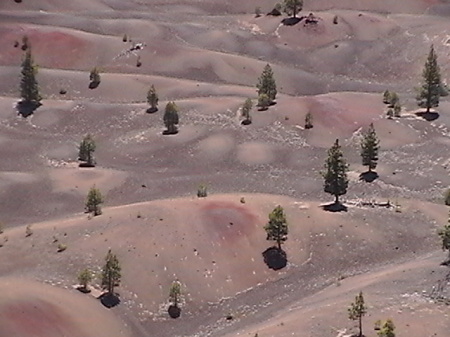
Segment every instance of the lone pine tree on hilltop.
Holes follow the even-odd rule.
[[[298,13],[302,10],[303,6],[303,0],[284,0],[283,3],[283,10],[287,15],[292,16],[295,18]]]
[[[365,305],[364,297],[362,292],[361,292],[355,297],[355,301],[349,306],[348,311],[349,319],[358,321],[359,331],[358,337],[362,337],[363,336],[362,327],[362,318],[367,312],[367,308]]]
[[[348,166],[344,158],[338,139],[337,139],[332,147],[328,151],[328,157],[325,163],[325,169],[322,173],[324,180],[324,191],[335,196],[335,204],[339,204],[339,196],[346,194],[348,186],[348,178],[347,176]]]
[[[34,63],[32,55],[31,48],[27,48],[24,58],[22,62],[21,78],[20,87],[22,102],[28,104],[39,105],[42,98],[39,92],[38,83],[36,79],[36,76],[38,72],[37,66]]]
[[[418,92],[417,99],[418,105],[423,108],[426,108],[426,112],[429,113],[431,108],[439,106],[440,97],[447,94],[446,89],[441,81],[440,69],[437,60],[437,56],[433,45],[431,45],[429,54],[424,67],[423,74],[422,72],[423,82]]]
[[[269,215],[269,220],[267,224],[266,224],[264,228],[267,234],[267,240],[272,240],[277,242],[278,249],[281,250],[281,243],[287,240],[288,230],[288,226],[284,212],[284,210],[281,206],[277,206]]]
[[[262,96],[260,95],[264,94],[266,95],[272,104],[275,99],[277,94],[277,89],[273,73],[271,66],[268,64],[264,67],[263,71],[258,80],[257,86],[258,92],[258,96]]]
[[[369,172],[376,168],[378,159],[379,143],[375,130],[372,122],[367,131],[363,135],[361,142],[361,149],[362,165],[368,167]]]

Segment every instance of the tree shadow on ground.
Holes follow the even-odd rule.
[[[417,116],[422,118],[426,120],[427,121],[433,121],[439,118],[439,113],[435,112],[428,112],[424,111],[426,112],[417,112],[416,115]]]
[[[101,82],[95,81],[95,82],[93,81],[89,83],[89,89],[94,89],[98,87],[100,83]]]
[[[300,18],[296,17],[290,17],[282,20],[281,23],[286,26],[292,26],[297,24],[304,19],[303,18],[303,17]]]
[[[79,164],[79,167],[82,168],[91,168],[95,167],[95,164],[90,164],[86,162],[83,162]]]
[[[117,306],[119,303],[120,305],[120,300],[119,295],[114,293],[110,293],[106,292],[99,296],[98,299],[100,299],[100,301],[105,307],[110,308]]]
[[[361,173],[359,176],[359,180],[362,181],[369,182],[369,183],[374,181],[375,180],[379,177],[378,173],[374,171],[368,171]]]
[[[275,270],[279,270],[283,268],[287,265],[287,255],[285,251],[274,246],[267,249],[262,253],[264,260],[265,264],[271,269]]]
[[[165,135],[174,135],[178,134],[179,131],[177,130],[172,131],[166,130],[164,130],[162,134]]]
[[[175,319],[179,317],[180,317],[181,313],[181,308],[175,305],[170,305],[168,309],[168,313],[170,317]]]
[[[339,202],[335,203],[333,203],[319,206],[324,210],[330,212],[347,212],[348,210],[347,206]]]
[[[83,286],[80,286],[76,287],[77,290],[85,294],[91,293],[91,290],[88,288]]]
[[[37,102],[31,102],[21,101],[16,104],[16,108],[18,112],[22,117],[26,118],[34,113],[34,111],[42,105],[41,103]]]
[[[158,108],[154,108],[150,107],[147,109],[146,108],[146,113],[154,113],[158,111]]]

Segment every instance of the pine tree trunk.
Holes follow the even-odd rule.
[[[281,252],[281,241],[279,239],[277,240],[278,248]]]
[[[335,204],[338,204],[339,202],[339,197],[336,193],[335,198]]]
[[[362,317],[360,314],[359,319],[359,337],[360,337],[364,336],[362,334]]]

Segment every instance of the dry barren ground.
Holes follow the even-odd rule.
[[[376,319],[394,318],[399,335],[447,337],[449,307],[430,300],[435,285],[449,272],[438,264],[443,258],[435,231],[448,220],[448,207],[443,206],[442,193],[450,184],[450,102],[444,97],[432,122],[416,116],[415,92],[430,45],[436,48],[444,82],[450,77],[450,2],[442,0],[340,0],[306,0],[301,16],[313,12],[319,19],[317,25],[282,26],[280,17],[253,16],[256,5],[266,13],[273,8],[273,1],[157,0],[34,0],[0,2],[0,184],[0,220],[7,229],[0,236],[0,283],[5,291],[0,297],[0,336],[28,337],[73,336],[235,336],[346,336],[355,331],[345,312],[358,290],[366,292],[369,309],[367,337],[376,335],[371,326]],[[86,266],[98,271],[109,247],[120,257],[124,279],[118,290],[122,303],[108,311],[93,298],[100,292],[97,279],[91,296],[75,291],[77,272]],[[329,147],[339,137],[350,166],[350,187],[344,198],[349,211],[331,214],[319,207],[331,199],[323,193],[320,173]],[[263,228],[269,212],[278,204],[285,208],[291,230],[285,246],[289,262],[280,272],[267,269],[261,254],[268,246]],[[20,43],[24,34],[30,38],[44,104],[26,119],[17,114],[22,53]],[[241,126],[240,107],[247,96],[256,100],[256,80],[267,62],[272,65],[279,91],[276,104],[266,111],[252,111],[253,124]],[[371,183],[360,181],[359,143],[361,131],[373,122],[380,140],[379,178]],[[78,168],[77,146],[85,134],[91,133],[97,142],[96,168]],[[172,321],[167,315],[168,287],[175,278],[180,280],[184,293],[181,318]],[[86,193],[94,183],[105,195],[104,214],[90,219],[83,211]],[[173,136],[162,136],[164,105],[173,99],[180,108],[180,132]],[[398,91],[403,105],[402,118],[387,120],[381,94],[386,89]],[[160,97],[160,112],[147,114],[146,92],[153,83]],[[97,89],[88,89],[89,71],[94,67],[101,69],[101,83]],[[360,203],[374,200],[398,205],[392,208],[370,207]],[[207,183],[209,196],[200,200],[194,195],[199,184]],[[314,129],[304,130],[304,118],[309,111],[313,116]],[[125,51],[139,42],[146,46],[133,54]],[[67,251],[57,253],[58,242],[67,245]],[[34,234],[25,238],[25,228],[30,224]],[[124,33],[132,40],[123,43]]]

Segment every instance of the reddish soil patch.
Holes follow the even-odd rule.
[[[227,202],[216,201],[212,202],[208,202],[201,210],[201,219],[210,237],[215,240],[223,240],[229,243],[236,243],[240,238],[247,237],[252,233],[257,224],[257,217],[243,206],[236,205],[235,203]]]
[[[37,337],[68,336],[68,332],[72,336],[83,336],[82,332],[78,330],[74,323],[64,316],[58,308],[52,304],[38,299],[33,301],[22,301],[7,305],[0,312],[0,316],[4,317],[7,324],[7,331],[3,332],[0,327],[1,336],[8,332],[14,336],[30,336]]]

